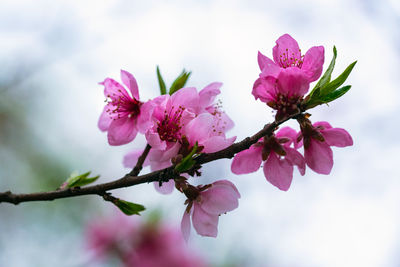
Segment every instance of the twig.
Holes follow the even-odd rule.
[[[62,198],[66,198],[85,195],[94,195],[92,194],[103,196],[107,191],[125,187],[128,187],[140,184],[153,182],[161,180],[166,181],[173,178],[176,174],[173,166],[157,171],[152,172],[148,174],[137,176],[142,167],[141,167],[151,147],[147,145],[141,157],[139,157],[137,165],[130,173],[119,179],[106,183],[79,188],[71,188],[53,191],[32,193],[28,194],[14,194],[10,191],[0,193],[0,202],[8,202],[16,205],[22,202],[35,201],[48,201]],[[264,136],[273,134],[273,133],[279,125],[292,118],[295,118],[298,114],[292,116],[283,120],[265,125],[264,128],[252,136],[247,138],[224,149],[213,153],[202,154],[198,157],[196,159],[197,164],[203,164],[223,158],[231,158],[238,152],[248,149],[251,145],[255,143]]]

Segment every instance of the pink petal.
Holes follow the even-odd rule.
[[[333,153],[330,147],[326,142],[322,142],[315,140],[311,138],[310,144],[309,148],[304,150],[304,154],[305,160],[307,164],[311,169],[317,173],[322,174],[329,174],[333,166]]]
[[[201,152],[208,153],[213,153],[218,151],[224,149],[233,144],[236,139],[236,136],[229,138],[225,138],[225,136],[213,136],[200,143],[200,145],[203,145],[204,147],[203,151]]]
[[[169,194],[173,192],[175,185],[175,183],[173,179],[172,179],[167,182],[163,182],[161,187],[158,182],[155,182],[153,183],[155,188],[159,193],[164,194]]]
[[[281,128],[276,134],[275,136],[278,138],[282,138],[284,137],[288,138],[293,141],[296,140],[297,134],[297,132],[295,130],[288,126]],[[291,142],[288,142],[283,144],[287,145],[286,146],[291,144]]]
[[[258,50],[257,59],[260,70],[261,72],[266,64],[266,62],[269,62],[267,61],[271,59],[269,59],[259,51]]]
[[[186,208],[185,210],[182,218],[181,225],[181,229],[183,237],[187,243],[190,235],[191,228],[190,213],[186,212]]]
[[[219,88],[223,85],[219,82],[215,82],[208,85],[199,92],[199,105],[204,108],[212,104],[215,99],[216,96],[221,92]]]
[[[302,134],[301,131],[299,131],[296,136],[294,140],[294,148],[297,149],[298,149],[303,146],[303,139],[301,139],[298,143],[297,141],[298,139],[301,135]]]
[[[325,139],[325,141],[329,146],[344,147],[353,145],[353,141],[352,138],[349,133],[345,130],[341,128],[329,128],[331,129],[321,130],[322,134]]]
[[[124,87],[116,81],[110,78],[106,78],[101,84],[105,85],[104,86],[104,95],[107,97],[109,97],[113,100],[117,100],[121,97],[125,97],[131,99],[131,98]]]
[[[281,69],[281,71],[278,77],[278,91],[282,94],[288,96],[303,96],[308,91],[309,87],[309,82],[308,78],[299,68],[295,67],[290,67],[285,69]]]
[[[262,147],[258,147],[252,146],[248,149],[240,152],[236,154],[232,162],[231,169],[231,171],[235,174],[245,174],[254,172],[258,170],[259,169],[262,162],[262,157],[261,155]]]
[[[161,140],[158,134],[158,132],[155,132],[154,129],[150,129],[146,132],[145,136],[148,143],[152,148],[162,150],[166,149],[167,146],[166,141]]]
[[[309,78],[310,83],[311,82],[317,80],[320,76],[322,72],[324,60],[324,47],[322,46],[317,46],[309,49],[306,53],[304,57],[304,60],[301,69],[306,73]]]
[[[329,129],[333,127],[327,122],[325,121],[319,121],[312,124],[314,125],[312,126],[316,127],[320,127],[324,129]]]
[[[193,212],[192,219],[193,226],[198,234],[203,236],[216,237],[218,232],[218,222],[219,216],[210,214],[204,211],[198,203],[194,202]]]
[[[252,93],[256,100],[259,99],[263,102],[267,103],[271,101],[275,101],[276,95],[276,79],[272,77],[268,77],[264,78],[258,78],[255,82],[253,86]]]
[[[214,186],[221,186],[230,188],[230,190],[235,192],[237,198],[240,198],[241,196],[238,190],[235,185],[231,182],[227,180],[219,180],[211,184]]]
[[[280,56],[285,57],[288,55],[289,59],[291,57],[298,59],[301,59],[301,54],[297,41],[294,39],[288,34],[284,34],[276,41],[276,45],[273,49],[273,55],[274,61],[282,67],[285,67],[281,64],[280,63],[282,58]],[[290,65],[294,62],[294,58],[293,60],[288,60]]]
[[[106,105],[103,110],[98,121],[98,126],[101,131],[107,131],[110,125],[113,120],[108,112],[105,111],[111,107],[108,105]]]
[[[123,161],[123,166],[126,168],[133,168],[136,164],[138,160],[138,159],[142,154],[144,150],[142,149],[138,150],[135,150],[128,153],[124,156]],[[143,167],[147,166],[150,164],[149,159],[147,156],[143,164]]]
[[[271,152],[267,160],[264,164],[263,170],[266,178],[271,184],[277,187],[281,190],[286,191],[290,188],[293,176],[293,167],[287,160],[283,159],[279,159],[277,155],[273,152]]]
[[[305,160],[301,153],[300,153],[295,149],[289,147],[285,147],[286,154],[285,158],[289,160],[292,165],[296,165],[301,175],[304,175],[305,173],[306,166],[305,165]]]
[[[168,109],[172,109],[173,107],[178,108],[179,106],[183,106],[187,108],[194,109],[198,104],[198,94],[196,88],[192,87],[186,87],[188,88],[183,88],[179,90],[172,95],[171,96],[171,100],[168,104],[166,108]]]
[[[140,133],[144,134],[149,129],[153,126],[153,123],[151,117],[153,113],[154,108],[154,104],[150,101],[146,101],[140,108],[140,113],[138,117],[137,118],[137,129],[138,129]]]
[[[226,180],[222,183],[213,183],[211,187],[207,190],[201,193],[200,198],[201,196],[201,201],[200,205],[204,211],[211,214],[218,215],[231,211],[237,208],[239,204],[238,199],[240,195],[236,187],[229,181]]]
[[[151,163],[151,165],[152,171],[162,169],[171,166],[171,159],[175,156],[176,156],[181,146],[178,142],[176,143],[169,143],[166,149],[164,150],[155,149],[153,148],[151,149],[148,157]]]
[[[122,70],[121,71],[121,77],[122,81],[130,90],[132,94],[132,96],[138,100],[139,100],[139,96],[138,87],[136,80],[132,74],[126,71]]]
[[[274,62],[270,59],[259,52],[258,53],[258,62],[261,72],[260,77],[264,77],[271,76],[276,78],[278,75],[280,71],[280,67]]]
[[[138,131],[137,131],[134,118],[124,117],[120,118],[113,121],[112,121],[109,127],[108,132],[108,141],[110,145],[114,146],[126,144],[132,141],[136,136]]]
[[[219,126],[218,130],[220,130],[225,133],[234,127],[234,123],[232,119],[224,112],[221,112],[219,118],[218,116],[219,122]]]
[[[200,143],[204,140],[205,140],[211,135],[214,118],[213,117],[210,113],[202,113],[188,123],[185,128],[185,133],[187,137],[192,145],[195,144],[196,141]]]
[[[164,161],[152,161],[150,158],[150,165],[151,171],[155,171],[167,168],[168,167],[172,166],[172,164],[170,160]]]

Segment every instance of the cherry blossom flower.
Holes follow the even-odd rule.
[[[188,198],[185,204],[188,205],[184,212],[181,224],[181,228],[184,239],[187,241],[189,237],[191,228],[191,222],[192,220],[193,226],[198,234],[203,236],[216,237],[218,232],[218,223],[220,215],[233,210],[237,208],[239,204],[238,201],[240,194],[234,184],[227,180],[220,180],[209,185],[196,187],[188,185],[183,191]]]
[[[276,45],[273,49],[273,61],[259,52],[258,53],[258,62],[261,72],[260,77],[272,76],[277,77],[281,68],[296,68],[302,71],[310,82],[317,80],[321,76],[324,60],[324,46],[314,46],[307,51],[305,55],[302,55],[297,41],[288,34],[284,34],[276,40]]]
[[[254,84],[252,93],[257,100],[258,98],[272,108],[277,110],[276,117],[278,121],[288,116],[298,113],[300,110],[299,106],[303,99],[303,97],[307,92],[309,88],[309,81],[302,71],[297,68],[288,68],[280,70],[280,71],[276,78],[272,76],[258,78]]]
[[[344,147],[353,145],[353,140],[349,133],[345,130],[341,128],[334,128],[327,122],[323,121],[317,122],[311,125],[311,122],[307,119],[300,121],[301,131],[298,135],[296,147],[304,145],[304,155],[307,166],[317,173],[322,174],[328,174],[331,172],[333,165],[333,154],[331,146]]]
[[[188,267],[203,267],[207,266],[203,259],[187,248],[181,233],[178,228],[174,228],[161,223],[161,221],[146,222],[136,218],[118,215],[109,218],[97,220],[89,224],[87,229],[86,238],[87,246],[93,254],[95,260],[102,262],[109,260],[115,264],[115,259],[120,260],[121,266],[132,267],[130,266],[153,267],[165,266]]]
[[[266,178],[271,184],[284,191],[287,191],[290,187],[293,177],[293,165],[297,166],[301,175],[305,175],[305,162],[303,156],[294,148],[290,146],[294,142],[296,135],[296,131],[289,127],[283,127],[276,135],[262,138],[248,149],[236,154],[232,162],[231,169],[234,174],[245,174],[254,172],[258,170],[262,162],[264,161],[263,171]]]
[[[106,78],[101,84],[104,85],[104,95],[109,99],[98,121],[98,126],[101,131],[108,131],[108,141],[110,145],[122,145],[131,142],[136,136],[139,131],[143,133],[146,131],[146,125],[149,118],[149,114],[148,110],[142,108],[143,103],[139,99],[139,95],[137,83],[133,75],[126,71],[121,70],[121,77],[122,81],[128,88],[131,93],[131,96],[124,87],[116,81],[110,78]]]
[[[232,120],[213,103],[215,96],[220,93],[219,88],[222,84],[220,83],[212,83],[198,93],[196,89],[191,87],[181,89],[172,95],[171,97],[163,96],[157,98],[152,102],[155,106],[151,117],[153,122],[153,126],[149,128],[145,135],[148,142],[154,149],[158,149],[164,151],[170,150],[176,142],[182,143],[182,138],[185,136],[193,146],[196,141],[204,147],[204,152],[213,152],[226,147],[233,143],[235,138],[226,139],[225,132],[231,129],[234,125]]]
[[[227,147],[235,141],[236,137],[226,138],[225,132],[232,128],[234,124],[232,120],[223,112],[218,104],[214,103],[215,98],[220,92],[221,83],[211,83],[199,92],[193,87],[182,88],[171,96],[165,95],[160,96],[144,104],[143,107],[147,106],[151,113],[150,123],[145,134],[147,142],[153,147],[148,155],[150,167],[152,171],[163,169],[172,165],[171,160],[183,151],[190,152],[195,143],[197,142],[202,152],[209,153],[218,151]],[[168,194],[172,192],[174,188],[174,180],[163,183],[161,187],[155,182],[155,186],[158,191],[164,194]],[[124,163],[125,167],[133,167],[138,158],[131,155],[138,155],[136,151],[126,157],[134,159],[124,159]]]

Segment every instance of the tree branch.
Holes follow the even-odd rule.
[[[28,194],[15,194],[10,191],[0,193],[0,202],[8,202],[16,205],[22,202],[37,201],[48,201],[62,198],[66,198],[85,195],[98,195],[103,196],[107,191],[130,186],[158,181],[167,181],[179,174],[174,170],[174,166],[169,167],[161,170],[155,171],[145,175],[137,176],[142,168],[143,163],[151,148],[148,144],[141,156],[140,156],[136,165],[131,172],[119,179],[106,183],[79,188],[80,187],[64,189],[53,191],[32,193]],[[252,136],[246,138],[239,142],[233,144],[225,149],[212,153],[208,153],[202,154],[195,159],[198,164],[203,164],[220,159],[227,158],[231,158],[237,153],[247,149],[261,138],[264,136],[273,134],[277,127],[286,121],[299,115],[300,114],[296,114],[277,122],[270,123],[264,126],[264,128]]]

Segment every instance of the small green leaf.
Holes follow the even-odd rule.
[[[163,95],[167,94],[166,87],[165,83],[160,72],[159,66],[157,66],[156,73],[157,71],[157,76],[160,89],[161,96],[162,95]]]
[[[334,68],[337,55],[337,51],[335,45],[333,48],[333,57],[327,69],[323,75],[321,77],[310,93],[310,102],[312,98],[314,98],[313,96],[316,90],[318,90],[330,81],[332,72]]]
[[[180,75],[175,79],[171,86],[169,90],[169,94],[171,95],[180,89],[184,87],[191,74],[191,72],[187,72],[186,73],[185,68]]]
[[[180,173],[188,170],[193,167],[196,162],[192,159],[193,155],[197,152],[198,147],[198,143],[196,142],[191,152],[184,158],[183,158],[181,162],[175,166],[175,170]]]
[[[333,48],[333,57],[327,69],[316,85],[315,88],[320,88],[322,87],[330,81],[331,77],[331,75],[333,71],[335,64],[335,63],[337,56],[337,51],[335,45]]]
[[[328,103],[342,96],[351,89],[351,85],[347,85],[347,86],[342,87],[332,92],[331,92],[322,98],[323,103]]]
[[[68,188],[85,186],[86,185],[95,182],[100,176],[100,175],[93,177],[87,177],[90,175],[90,171],[80,175],[77,175],[77,173],[72,173],[70,177],[67,179],[66,183],[65,183]]]
[[[140,211],[141,212],[145,210],[145,207],[142,205],[134,203],[119,199],[116,199],[113,203],[125,214],[130,216],[136,214],[136,215],[140,215]]]
[[[306,102],[312,102],[320,98],[320,88],[318,87],[317,89],[312,92],[311,92],[309,96],[309,100]]]
[[[321,95],[327,95],[332,92],[336,90],[337,88],[343,84],[350,74],[352,70],[357,62],[358,61],[355,61],[348,66],[343,73],[338,76],[337,78],[321,88]]]

